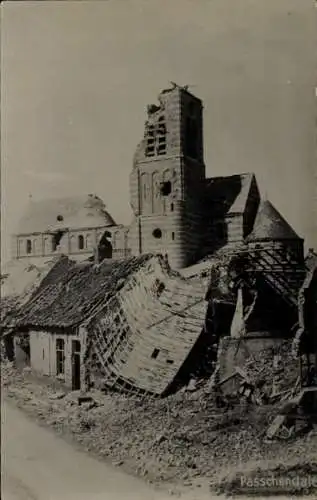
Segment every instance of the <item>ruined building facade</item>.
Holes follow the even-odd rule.
[[[94,195],[72,198],[32,202],[21,222],[18,232],[12,239],[12,254],[15,259],[29,259],[35,263],[58,254],[65,254],[76,260],[98,259],[122,259],[147,253],[167,255],[170,266],[176,269],[188,267],[223,247],[245,242],[254,230],[255,221],[261,204],[259,191],[255,177],[251,172],[225,177],[206,178],[204,158],[203,133],[203,103],[185,88],[174,85],[160,93],[157,105],[148,105],[144,136],[136,149],[130,180],[130,202],[134,217],[130,227],[117,224],[106,210],[102,200]],[[275,244],[298,249],[297,256],[302,255],[303,241],[292,231],[292,237]],[[262,238],[257,244],[271,244]],[[287,224],[278,213],[279,222]],[[251,245],[255,245],[253,237]]]

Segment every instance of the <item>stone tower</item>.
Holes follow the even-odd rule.
[[[174,85],[171,89],[163,90],[158,97],[159,105],[148,105],[144,137],[138,146],[134,159],[133,171],[130,176],[130,200],[134,215],[133,229],[130,233],[130,241],[132,252],[137,255],[143,253],[156,253],[167,254],[171,267],[177,269],[192,264],[200,245],[200,238],[203,231],[200,204],[205,184],[205,170],[203,150],[203,108],[201,100],[188,92],[187,88]]]

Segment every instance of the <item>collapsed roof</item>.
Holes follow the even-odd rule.
[[[121,261],[108,262],[104,260],[99,266],[89,263],[73,264],[66,256],[61,259],[44,279],[36,292],[27,304],[20,309],[15,324],[16,328],[40,328],[48,333],[58,328],[67,333],[67,329],[82,325],[88,332],[88,343],[98,361],[101,370],[108,384],[115,386],[123,381],[138,390],[160,395],[169,387],[201,335],[207,310],[207,303],[205,299],[205,289],[199,283],[193,284],[171,270],[161,256],[144,255]]]

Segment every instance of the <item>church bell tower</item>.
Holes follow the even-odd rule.
[[[159,253],[167,256],[170,266],[176,269],[184,267],[192,263],[199,248],[202,230],[200,201],[202,196],[205,178],[205,169],[203,151],[203,108],[201,100],[190,93],[187,88],[173,84],[172,88],[161,91],[158,105],[148,105],[144,136],[137,149],[134,159],[133,171],[130,176],[130,200],[134,215],[132,251],[135,255],[146,253]]]

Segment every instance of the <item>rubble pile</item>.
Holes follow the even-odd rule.
[[[111,394],[104,394],[94,391],[84,397],[77,392],[62,392],[56,388],[33,383],[30,374],[19,374],[10,367],[2,370],[2,383],[6,388],[6,394],[27,412],[37,417],[58,432],[79,442],[85,449],[151,481],[178,482],[189,486],[207,478],[214,489],[234,488],[236,479],[232,476],[222,481],[229,469],[238,471],[243,467],[244,474],[254,470],[254,464],[265,462],[267,471],[274,467],[291,464],[315,463],[313,457],[317,457],[317,432],[313,430],[299,438],[286,441],[277,440],[268,442],[264,439],[267,427],[278,412],[278,406],[273,404],[256,405],[244,399],[238,402],[224,400],[219,408],[214,395],[206,385],[195,392],[184,391],[164,399],[143,399]]]
[[[299,369],[297,361],[292,357],[292,345],[290,341],[284,341],[277,347],[273,347],[265,348],[258,352],[256,357],[251,355],[247,358],[243,367],[236,367],[236,374],[240,379],[240,389],[237,394],[241,396],[247,396],[254,403],[258,405],[270,403],[276,403],[281,401],[285,401],[295,395],[299,390]]]

